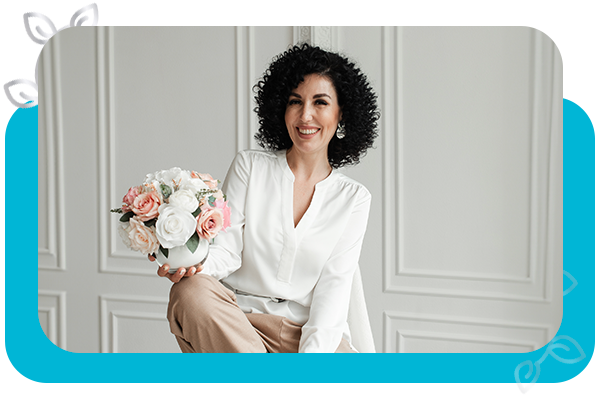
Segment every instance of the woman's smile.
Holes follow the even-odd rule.
[[[311,136],[315,134],[320,130],[319,128],[307,127],[297,127],[297,129],[301,135],[307,136]]]

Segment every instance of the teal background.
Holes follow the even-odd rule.
[[[47,339],[40,326],[37,314],[37,252],[31,241],[26,240],[37,227],[37,195],[18,196],[18,203],[11,193],[21,189],[24,177],[37,176],[37,146],[38,106],[27,109],[17,109],[8,123],[5,141],[5,216],[6,220],[5,289],[5,345],[8,356],[14,367],[27,378],[41,382],[466,382],[515,382],[515,368],[527,359],[534,363],[544,355],[549,345],[530,353],[486,354],[108,354],[72,353],[58,348]],[[561,382],[575,377],[588,365],[594,350],[595,296],[594,231],[594,131],[590,120],[583,110],[571,101],[564,100],[564,193],[564,269],[576,279],[578,285],[563,298],[563,320],[556,337],[567,336],[581,346],[583,354],[567,340],[560,339],[552,350],[555,356],[544,359],[537,382]],[[170,365],[176,365],[178,370],[198,372],[174,376],[161,373]],[[16,265],[30,271],[16,279],[10,272]],[[520,370],[519,379],[524,383],[533,380],[526,367]],[[570,279],[564,279],[565,290],[571,285]]]

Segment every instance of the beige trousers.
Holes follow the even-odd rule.
[[[198,353],[202,352],[213,353],[294,353],[298,352],[302,326],[284,317],[274,315],[254,313],[245,314],[238,306],[234,292],[224,286],[213,277],[203,274],[198,274],[184,279],[172,286],[167,316],[171,331],[175,336],[183,353]],[[335,352],[342,353],[351,353],[355,352],[344,338]]]

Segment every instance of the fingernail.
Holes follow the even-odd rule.
[[[164,266],[163,269],[164,270],[166,271],[170,268],[168,266]]]
[[[179,275],[182,275],[186,272],[183,270],[179,272]]]
[[[191,269],[191,273],[194,274],[195,274],[196,270],[196,268],[192,267]]]

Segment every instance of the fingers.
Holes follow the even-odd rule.
[[[180,267],[174,274],[168,274],[168,278],[174,283],[178,283],[184,276],[186,274],[186,270],[184,267]]]
[[[168,264],[167,265],[166,263],[161,266],[158,267],[157,273],[160,277],[164,277],[167,276],[169,268],[170,268]]]
[[[202,271],[202,265],[198,264],[194,266],[187,269],[183,267],[179,268],[175,273],[168,273],[170,266],[167,264],[163,264],[163,266],[159,267],[157,271],[158,276],[162,277],[166,277],[174,283],[178,283],[182,278],[186,277],[190,277]]]
[[[152,262],[153,262],[157,259],[151,254],[148,254],[148,260]]]

